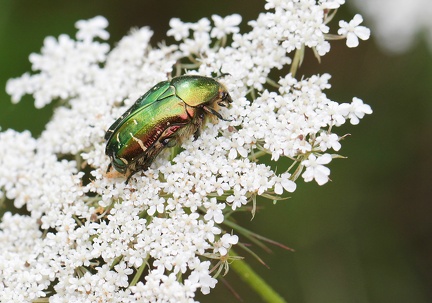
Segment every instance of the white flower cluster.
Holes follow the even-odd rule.
[[[46,38],[41,53],[29,56],[36,74],[26,74],[7,83],[7,91],[17,103],[25,93],[33,95],[37,107],[62,99],[41,137],[34,140],[28,132],[18,133],[10,129],[0,133],[0,200],[10,199],[16,207],[25,207],[29,216],[5,214],[0,225],[0,290],[3,302],[26,302],[49,296],[49,302],[194,302],[197,290],[205,294],[215,287],[220,268],[227,266],[231,247],[238,243],[237,230],[225,229],[229,219],[225,215],[246,206],[254,209],[257,195],[278,200],[286,192],[294,192],[300,175],[306,182],[314,180],[321,185],[329,180],[330,170],[326,166],[341,147],[340,136],[332,132],[348,120],[354,125],[372,110],[357,97],[352,102],[340,104],[327,98],[323,90],[330,88],[330,74],[316,75],[298,80],[290,73],[275,82],[268,77],[274,69],[283,70],[293,62],[292,54],[310,46],[321,56],[331,50],[327,39],[327,14],[345,1],[269,0],[266,5],[268,11],[249,23],[253,29],[246,33],[239,33],[240,15],[212,16],[213,24],[206,17],[195,23],[185,23],[173,18],[168,32],[179,44],[150,47],[149,42],[152,32],[147,28],[135,29],[110,50],[109,45],[100,41],[108,38],[107,21],[102,17],[77,22],[76,40],[65,35]],[[169,149],[161,154],[147,171],[135,175],[126,186],[124,176],[106,171],[109,161],[105,154],[104,132],[136,99],[155,84],[178,72],[178,68],[208,76],[220,72],[229,74],[222,78],[234,101],[232,107],[221,112],[231,120],[208,125],[197,140],[188,140],[182,146],[183,150],[169,162]],[[291,159],[291,167],[279,167],[277,173],[260,159],[268,153],[274,162],[283,157]],[[355,32],[355,26],[341,33]],[[182,65],[186,58],[191,64]]]

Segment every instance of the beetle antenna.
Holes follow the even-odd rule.
[[[231,74],[229,73],[221,73],[217,78],[219,79],[224,77],[227,76],[231,76]]]
[[[226,76],[231,76],[231,74],[229,73],[224,73],[221,71],[221,67],[219,70],[219,75],[215,77],[217,78],[215,79],[220,79],[225,77]]]

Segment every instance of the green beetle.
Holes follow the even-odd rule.
[[[169,81],[164,81],[157,84],[141,97],[122,115],[111,125],[105,135],[107,142],[105,152],[111,159],[107,172],[113,167],[119,172],[127,175],[126,184],[137,171],[147,170],[155,158],[164,148],[178,145],[186,138],[193,134],[195,139],[199,136],[200,132],[208,117],[218,118],[226,121],[217,110],[221,107],[229,107],[232,100],[224,85],[212,78],[194,75],[186,75],[173,78]]]

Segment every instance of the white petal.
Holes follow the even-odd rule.
[[[309,182],[313,180],[314,176],[314,172],[313,168],[309,167],[308,167],[302,175],[302,178],[303,176],[305,182]]]
[[[350,32],[347,33],[347,38],[346,45],[351,48],[357,47],[359,44],[358,38],[354,33]]]
[[[362,23],[363,21],[363,19],[361,15],[360,14],[356,14],[352,20],[351,19],[350,23],[352,26],[356,26]]]
[[[370,29],[366,27],[362,26],[359,26],[354,29],[354,32],[360,39],[365,40],[369,39],[370,35]]]
[[[213,218],[214,218],[215,223],[218,223],[219,224],[223,222],[224,221],[224,217],[222,213],[223,212],[219,212],[219,213],[214,214]]]
[[[244,158],[245,158],[249,155],[248,154],[247,150],[243,147],[239,147],[238,149],[237,147],[237,152]]]
[[[316,160],[318,161],[315,161],[319,164],[324,165],[322,164],[327,164],[331,162],[332,158],[330,154],[325,154],[321,156]]]
[[[328,182],[329,179],[328,176],[330,172],[331,171],[327,168],[323,166],[319,166],[315,171],[315,177],[314,175],[316,182],[320,185],[322,185]]]
[[[274,190],[277,195],[281,195],[283,192],[283,188],[281,184],[280,183],[276,183],[274,187]]]
[[[282,185],[286,191],[291,192],[291,193],[295,191],[296,189],[296,183],[291,180],[284,180],[283,182],[282,180]]]
[[[229,153],[229,159],[235,159],[237,156],[237,150],[235,148],[231,148],[230,152]]]

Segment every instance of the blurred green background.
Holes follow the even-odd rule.
[[[268,263],[270,270],[251,261],[255,269],[289,302],[321,303],[334,302],[432,302],[432,244],[431,240],[432,154],[432,65],[431,52],[421,40],[406,54],[389,56],[378,49],[373,38],[354,49],[348,49],[342,41],[333,42],[330,54],[324,57],[319,66],[309,53],[299,73],[307,75],[326,72],[332,75],[332,89],[328,91],[330,98],[339,102],[349,102],[353,96],[358,96],[373,107],[374,114],[365,118],[358,126],[347,125],[338,130],[339,134],[351,133],[343,143],[341,153],[349,158],[335,161],[330,165],[332,182],[322,187],[311,183],[300,183],[292,198],[274,206],[267,202],[252,222],[249,215],[242,217],[244,225],[263,235],[284,243],[297,251],[292,253],[276,248],[271,256],[259,250],[260,256]],[[133,27],[150,26],[155,32],[153,44],[164,39],[170,17],[179,17],[186,21],[193,21],[216,14],[223,15],[239,12],[243,17],[243,27],[247,30],[246,21],[256,18],[265,3],[261,0],[239,1],[166,1],[112,1],[56,1],[2,0],[0,4],[0,86],[0,126],[21,131],[28,129],[37,137],[52,114],[52,107],[36,110],[29,95],[18,105],[12,105],[4,89],[7,79],[20,76],[31,69],[28,57],[30,53],[39,51],[46,36],[57,36],[63,33],[75,35],[74,22],[103,14],[109,21],[110,42],[112,46]],[[240,295],[244,302],[261,302],[253,292],[231,272],[226,280]],[[198,297],[203,302],[239,302],[221,282],[211,295]],[[349,20],[356,12],[345,6],[338,14],[337,19]]]

